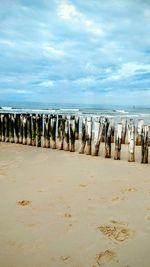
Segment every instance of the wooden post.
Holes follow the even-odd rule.
[[[23,141],[23,116],[24,115],[20,114],[19,119],[19,143],[22,143]]]
[[[46,148],[50,148],[50,115],[47,115],[46,118],[45,124],[46,138],[45,146]]]
[[[4,114],[1,114],[1,141],[4,142],[5,140],[5,125]]]
[[[106,119],[105,124],[105,158],[111,158],[111,133],[112,129],[111,124],[108,120],[109,119]]]
[[[75,139],[78,140],[79,138],[79,117],[77,116],[75,116]]]
[[[42,140],[41,145],[44,149],[46,146],[46,119],[47,115],[43,114],[42,119]]]
[[[43,135],[42,133],[43,136],[42,147],[49,148],[50,148],[50,115],[47,115],[43,114],[43,118],[42,123],[43,127],[42,125],[43,129],[42,131]]]
[[[12,144],[14,141],[14,114],[9,114],[9,140]]]
[[[135,160],[135,126],[133,122],[134,121],[130,121],[128,125],[128,162],[134,162]]]
[[[148,138],[148,146],[150,146],[150,127],[149,125]]]
[[[94,145],[92,153],[93,156],[98,156],[100,144],[102,136],[102,135],[104,124],[101,118],[99,117],[97,117],[94,122],[94,136],[93,145]]]
[[[149,130],[147,125],[145,125],[142,127],[141,138],[141,163],[148,163],[148,132]]]
[[[113,118],[111,121],[111,143],[114,143],[114,139],[115,127],[115,123]]]
[[[51,118],[50,130],[51,132],[51,147],[52,149],[56,149],[56,117],[54,114]]]
[[[84,152],[85,147],[86,143],[86,118],[82,117],[82,126],[81,141],[81,146],[79,152],[81,154],[85,153]]]
[[[105,118],[103,117],[101,117],[101,119],[103,122],[103,127],[102,131],[101,142],[105,142]]]
[[[31,120],[31,116],[33,115],[29,114],[27,116],[27,145],[32,145],[32,135]]]
[[[76,132],[75,123],[75,118],[76,117],[72,116],[70,118],[70,152],[75,152],[75,132],[76,134],[75,130]]]
[[[114,159],[116,160],[120,160],[121,148],[121,143],[122,129],[122,123],[118,123],[117,126],[117,131],[115,135],[115,152]]]
[[[86,142],[85,151],[86,155],[91,155],[91,151],[92,137],[92,119],[91,117],[87,117],[86,124]]]
[[[9,114],[5,114],[5,142],[9,142]]]
[[[14,114],[14,142],[17,143],[19,142],[19,122],[20,118],[19,114]]]
[[[32,114],[31,119],[31,123],[32,137],[32,146],[36,146],[36,115],[34,114]]]
[[[26,115],[24,115],[22,120],[23,126],[23,143],[22,141],[23,145],[25,145],[27,144],[27,119]]]
[[[58,122],[57,123],[58,127],[57,125],[58,128],[57,129],[58,146],[59,151],[60,150],[63,150],[64,134],[65,126],[65,122],[64,118],[60,115],[58,115],[57,118]]]
[[[42,115],[38,114],[36,116],[36,146],[39,147],[41,146],[41,133],[42,129],[41,120],[41,116]]]
[[[9,114],[5,114],[5,142],[9,142]]]
[[[125,144],[126,137],[127,129],[127,120],[126,119],[122,119],[121,121],[122,125],[122,134],[121,141],[122,139],[122,144]]]
[[[0,115],[0,142],[2,139],[2,131],[1,118],[1,113]]]
[[[70,117],[68,116],[66,117],[65,118],[65,122],[64,137],[64,143],[63,148],[65,151],[69,151],[69,123]]]
[[[141,138],[142,128],[144,124],[144,120],[143,119],[139,119],[141,120],[138,120],[137,124],[136,139],[136,145],[141,145]]]

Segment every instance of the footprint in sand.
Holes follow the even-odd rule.
[[[68,263],[68,261],[72,260],[71,259],[71,257],[69,256],[62,256],[60,257],[63,262]]]
[[[110,222],[114,224],[124,225],[128,226],[128,222],[122,221],[111,220]]]
[[[113,221],[112,219],[111,224],[107,225],[101,225],[97,227],[97,231],[98,230],[106,236],[115,240],[119,242],[122,242],[126,240],[127,239],[132,235],[133,231],[132,231],[127,227],[124,226],[129,225],[125,222],[118,222],[114,220]]]
[[[37,225],[32,223],[27,225],[29,226],[27,227],[31,227],[31,228],[36,226]]]
[[[23,206],[27,206],[31,204],[31,201],[27,200],[20,200],[22,201],[18,201],[17,204]]]
[[[122,193],[129,192],[134,192],[139,191],[135,188],[122,188],[121,191]]]
[[[64,216],[66,218],[71,218],[73,216],[69,213],[65,213]]]
[[[102,267],[103,266],[107,266],[108,262],[112,261],[116,256],[116,253],[112,250],[108,249],[108,250],[103,251],[105,252],[100,252],[100,253],[96,255],[96,265],[93,265],[96,267],[97,265]]]
[[[80,184],[79,186],[82,187],[86,187],[88,185],[84,184]]]
[[[126,199],[124,198],[126,197],[121,197],[117,196],[115,198],[114,196],[111,200],[111,201],[117,203],[115,202],[119,202]]]

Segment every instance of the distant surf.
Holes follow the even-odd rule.
[[[117,119],[128,118],[126,119],[132,118],[136,120],[139,118],[145,120],[145,122],[149,122],[150,124],[150,108],[130,107],[126,107],[125,109],[119,108],[114,109],[113,107],[109,107],[107,108],[104,106],[89,105],[84,106],[81,105],[78,107],[74,105],[70,105],[65,107],[65,105],[60,105],[59,107],[59,104],[55,105],[54,104],[47,106],[42,105],[44,104],[40,104],[36,106],[30,103],[30,105],[25,107],[25,105],[23,105],[19,107],[17,105],[9,106],[4,106],[4,105],[0,107],[0,113],[8,113],[6,112],[13,113],[26,113],[53,114],[59,114],[81,116],[90,116],[95,117],[99,116]]]

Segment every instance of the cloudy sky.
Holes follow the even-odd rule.
[[[114,104],[145,105],[150,106],[150,0],[37,0],[0,0],[0,100],[46,102],[77,103]]]

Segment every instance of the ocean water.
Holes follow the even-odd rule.
[[[51,114],[66,114],[70,115],[87,116],[97,117],[98,116],[106,117],[114,119],[118,121],[124,118],[128,119],[132,118],[136,121],[139,119],[144,119],[144,122],[150,125],[150,107],[128,106],[115,106],[101,105],[73,104],[43,103],[28,103],[16,102],[18,103],[12,102],[4,102],[0,103],[0,113],[4,112],[17,113],[33,113],[44,114],[42,113]]]

